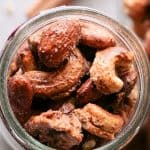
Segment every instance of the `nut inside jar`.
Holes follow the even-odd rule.
[[[18,120],[30,135],[31,135],[42,143],[53,148],[66,150],[71,149],[80,149],[87,150],[99,147],[108,141],[114,139],[128,121],[134,111],[134,108],[136,103],[138,90],[137,85],[137,73],[134,64],[134,58],[132,52],[120,43],[110,31],[101,26],[94,23],[72,18],[64,18],[55,21],[40,29],[28,37],[28,38],[20,47],[9,68],[8,75],[8,92],[11,106]]]

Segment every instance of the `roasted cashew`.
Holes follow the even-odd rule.
[[[115,46],[116,42],[114,38],[111,34],[110,32],[105,29],[95,24],[94,24],[87,22],[82,22],[80,23],[81,25],[81,35],[80,44],[81,42],[84,46],[85,45],[99,49],[103,49],[111,46]]]
[[[29,48],[25,48],[25,49],[18,53],[18,62],[23,72],[32,71],[33,70],[37,70],[37,65],[35,61],[35,59],[33,55],[31,50]]]
[[[31,104],[32,104],[33,90],[32,86],[29,80],[28,80],[21,75],[16,75],[14,76],[9,78],[8,83],[8,93],[11,106],[18,120],[22,123],[24,123],[26,119],[26,117],[30,114]]]
[[[88,68],[87,64],[85,60],[77,48],[72,53],[67,63],[62,69],[58,69],[57,71],[53,72],[34,71],[30,71],[23,74],[23,77],[27,79],[31,82],[32,85],[34,90],[34,94],[40,96],[45,96],[52,97],[57,94],[69,91],[71,94],[72,90],[70,89],[75,90],[75,86],[77,86],[79,81],[80,81],[80,78],[84,75]]]
[[[84,109],[75,109],[74,112],[75,114],[81,122],[82,124],[83,129],[87,130],[90,133],[99,137],[109,139],[113,139],[115,134],[121,129],[124,123],[124,122],[121,116],[113,114],[112,114],[101,108],[101,107],[94,104],[89,103],[82,108]]]
[[[122,72],[126,72],[130,69],[133,64],[133,57],[132,53],[128,51],[122,47],[111,47],[102,51],[98,51],[95,58],[91,68],[90,69],[90,76],[96,86],[96,87],[100,92],[105,94],[109,94],[113,93],[118,92],[122,89],[124,85],[123,80],[119,78],[119,74],[122,74]]]

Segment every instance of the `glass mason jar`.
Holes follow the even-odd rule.
[[[118,134],[115,139],[96,149],[103,150],[115,150],[124,147],[136,134],[141,126],[148,111],[149,105],[150,103],[148,90],[150,89],[150,75],[149,62],[146,54],[140,42],[134,34],[130,32],[125,28],[121,25],[115,21],[101,14],[97,11],[86,7],[72,6],[61,6],[63,7],[58,7],[44,12],[28,21],[15,30],[10,36],[7,41],[3,49],[2,54],[0,61],[0,102],[0,106],[2,125],[2,133],[6,141],[10,144],[13,149],[21,150],[22,149],[29,149],[40,150],[53,149],[42,144],[30,136],[23,128],[19,123],[15,117],[10,106],[8,98],[7,87],[7,74],[9,65],[11,61],[17,50],[24,41],[29,35],[33,33],[40,28],[50,23],[56,19],[66,17],[77,17],[83,20],[89,21],[100,25],[107,29],[122,43],[127,47],[129,51],[132,51],[135,59],[135,64],[138,74],[138,97],[137,102],[134,113],[129,121],[122,130]]]

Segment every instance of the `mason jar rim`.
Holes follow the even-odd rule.
[[[136,133],[137,133],[143,122],[147,112],[150,105],[148,89],[150,88],[150,72],[149,61],[147,56],[143,48],[141,43],[135,35],[135,34],[130,31],[112,19],[102,14],[98,11],[87,7],[75,6],[60,6],[62,7],[57,7],[50,10],[44,11],[39,15],[33,18],[22,25],[9,37],[3,49],[2,54],[0,60],[0,68],[1,66],[0,75],[1,79],[0,90],[1,91],[0,98],[0,105],[1,117],[6,126],[6,127],[11,134],[16,140],[23,148],[39,150],[42,149],[42,150],[53,149],[40,143],[28,134],[19,123],[15,117],[11,109],[8,98],[7,89],[7,73],[9,65],[14,55],[22,42],[31,34],[44,25],[48,24],[52,20],[60,17],[73,16],[77,16],[83,19],[91,19],[88,21],[98,22],[114,33],[121,39],[122,39],[127,46],[133,51],[138,71],[139,75],[140,83],[139,98],[137,106],[135,112],[133,116],[125,128],[123,128],[121,132],[115,137],[115,139],[96,149],[101,150],[115,150],[122,147],[133,138]]]

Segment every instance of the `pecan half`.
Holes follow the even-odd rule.
[[[88,68],[87,64],[85,60],[81,54],[78,49],[75,49],[71,55],[67,63],[63,68],[58,70],[54,72],[33,71],[30,71],[23,74],[24,78],[27,78],[31,83],[33,87],[35,95],[52,97],[57,94],[68,91],[70,94],[75,88],[73,87],[77,86],[80,79],[86,72]]]

